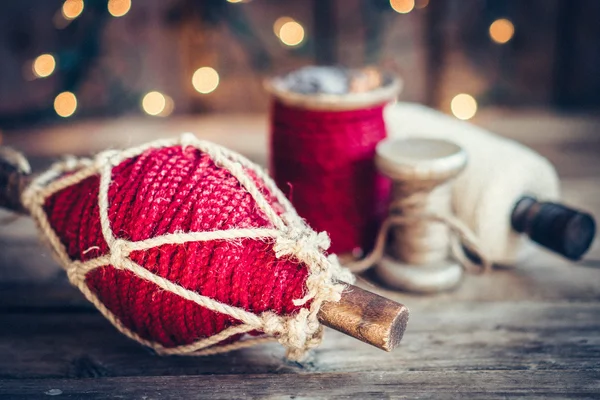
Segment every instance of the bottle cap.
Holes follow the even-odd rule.
[[[535,242],[571,260],[579,260],[586,253],[594,239],[596,227],[594,218],[590,214],[570,208],[562,204],[549,202],[538,202],[534,197],[524,196],[516,204],[511,217],[512,227],[518,232],[526,234]]]

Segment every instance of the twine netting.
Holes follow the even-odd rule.
[[[179,139],[161,140],[123,151],[106,151],[91,159],[69,159],[59,163],[35,179],[22,195],[23,202],[39,226],[43,237],[67,273],[69,280],[121,333],[161,354],[204,355],[233,350],[275,339],[286,347],[288,359],[301,359],[307,350],[321,343],[322,329],[317,316],[323,302],[338,301],[345,286],[342,282],[353,282],[352,274],[340,266],[335,255],[325,255],[329,242],[327,234],[314,232],[298,215],[290,203],[261,168],[238,154],[185,133]]]

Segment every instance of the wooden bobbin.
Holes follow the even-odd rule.
[[[377,274],[389,286],[403,290],[422,293],[433,293],[450,289],[460,282],[463,272],[463,267],[450,258],[450,229],[444,224],[427,218],[427,214],[448,215],[452,213],[451,196],[451,181],[465,168],[467,161],[467,153],[456,144],[443,140],[414,138],[405,140],[387,139],[377,145],[375,162],[380,171],[393,180],[392,199],[390,206],[390,214],[400,216],[404,223],[395,225],[392,231],[393,241],[376,267]]]

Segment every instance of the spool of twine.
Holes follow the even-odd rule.
[[[400,224],[395,227],[393,234],[393,242],[389,249],[390,255],[409,264],[421,265],[434,263],[445,260],[448,256],[448,252],[450,240],[450,228],[444,223],[432,223],[428,218],[413,218],[410,223]],[[451,207],[451,186],[449,182],[436,187],[431,193],[416,192],[407,185],[398,184],[394,185],[392,198],[398,200],[390,206],[392,215],[397,212],[404,216],[422,216],[432,212],[449,216],[452,212]]]
[[[371,249],[379,224],[387,211],[390,183],[376,171],[374,161],[376,144],[387,136],[383,116],[384,106],[396,96],[400,89],[400,81],[395,77],[372,70],[356,74],[360,79],[350,79],[346,89],[330,90],[336,93],[322,93],[317,85],[335,83],[336,69],[317,69],[317,73],[335,74],[322,81],[311,75],[311,70],[301,70],[299,80],[302,88],[309,87],[309,93],[294,92],[294,84],[290,84],[289,76],[272,79],[266,83],[267,90],[274,96],[271,117],[271,161],[272,173],[277,184],[289,198],[299,213],[314,229],[328,232],[332,242],[331,251],[340,254],[354,253],[358,255]],[[307,76],[315,81],[302,81]]]
[[[378,276],[387,286],[408,291],[422,293],[433,293],[453,288],[460,282],[464,270],[476,273],[488,271],[491,266],[485,254],[481,252],[477,237],[452,214],[451,190],[453,181],[467,165],[467,153],[454,143],[442,140],[424,139],[394,139],[388,138],[377,145],[376,164],[380,171],[393,181],[393,189],[388,216],[383,223],[377,237],[376,245],[371,253],[361,260],[345,265],[354,272],[360,272],[375,265]],[[476,265],[468,260],[462,250],[461,243],[481,260]]]
[[[317,313],[323,301],[338,301],[343,287],[333,279],[351,279],[334,260],[322,254],[328,245],[326,234],[318,235],[307,227],[269,177],[258,167],[239,155],[188,134],[179,139],[159,141],[120,152],[107,151],[92,159],[74,159],[58,164],[34,180],[22,195],[23,203],[36,221],[73,284],[125,335],[164,354],[210,354],[242,347],[276,337],[288,350],[288,357],[296,359],[319,342],[322,329],[317,320]],[[245,334],[262,336],[239,341]]]

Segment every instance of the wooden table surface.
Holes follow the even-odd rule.
[[[286,363],[283,351],[276,343],[210,357],[158,357],[120,334],[71,287],[47,250],[39,244],[32,221],[23,218],[0,227],[0,397],[10,399],[33,398],[91,398],[181,399],[202,398],[228,399],[243,398],[294,399],[309,398],[504,398],[510,396],[526,398],[600,398],[600,247],[597,240],[584,261],[576,265],[538,250],[512,270],[497,270],[487,276],[468,276],[456,291],[435,296],[415,296],[379,289],[364,281],[362,285],[406,304],[411,310],[411,318],[401,346],[394,353],[385,353],[329,329],[323,343],[305,363]],[[64,153],[86,154],[108,147],[122,147],[188,130],[228,146],[264,164],[267,144],[265,116],[233,116],[167,120],[123,119],[108,122],[90,122],[4,134],[4,142],[29,152],[36,167],[47,165],[51,157]],[[562,117],[533,111],[517,114],[490,112],[479,117],[478,123],[530,145],[554,162],[561,176],[565,201],[600,215],[600,120],[584,117]]]

